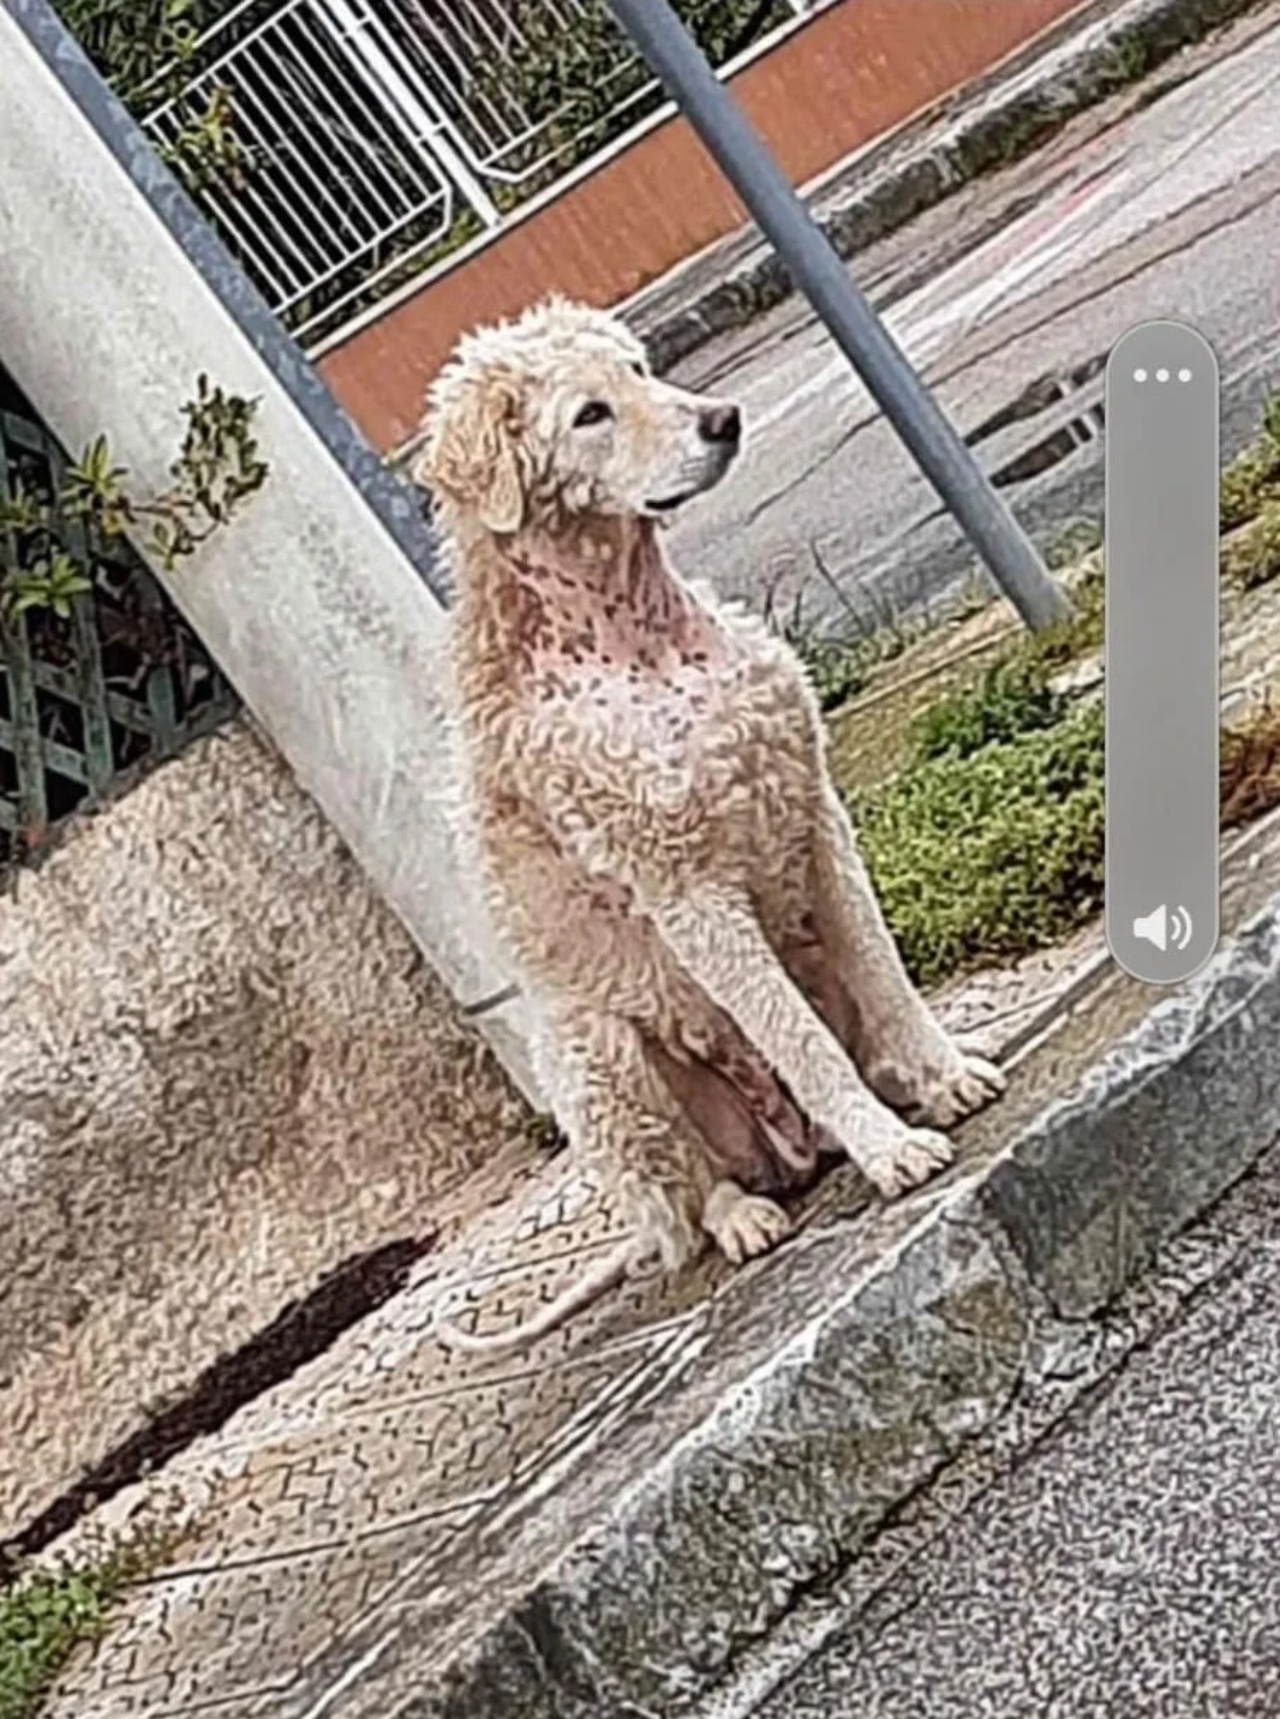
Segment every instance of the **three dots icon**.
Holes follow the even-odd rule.
[[[1149,373],[1145,368],[1139,367],[1133,371],[1133,380],[1138,383],[1145,383],[1149,378]],[[1154,379],[1159,383],[1169,382],[1171,373],[1168,369],[1163,367],[1156,370]],[[1177,371],[1177,381],[1184,383],[1189,382],[1192,378],[1192,371],[1184,366]]]

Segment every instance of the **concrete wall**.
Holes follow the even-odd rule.
[[[495,1061],[282,760],[241,722],[197,746],[80,828],[0,902],[0,1541],[139,1425],[146,1411],[261,1328],[332,1266],[390,1239],[427,1235],[445,1220],[449,1191],[507,1150],[529,1154],[524,1108]]]
[[[745,212],[684,120],[669,120],[440,277],[370,317],[366,325],[324,351],[319,366],[337,395],[376,446],[388,452],[410,437],[419,418],[425,386],[463,330],[518,310],[552,288],[599,304],[614,304],[745,221]],[[731,89],[796,183],[803,183],[1004,58],[1081,4],[1081,0],[839,0],[733,77]]]
[[[371,506],[376,484],[393,485],[256,298],[145,142],[60,30],[44,0],[5,0],[0,7],[0,345],[6,365],[63,443],[75,451],[102,431],[142,491],[163,489],[182,431],[181,409],[202,370],[229,390],[261,400],[258,432],[271,472],[266,491],[165,583],[243,698],[457,998],[468,1005],[500,991],[508,979],[463,879],[445,808],[449,790],[441,654],[446,616],[427,584],[429,553],[410,559],[416,513],[405,491],[392,489]],[[517,1078],[528,1083],[520,1005],[486,1014],[483,1028]],[[373,472],[359,487],[351,474]]]

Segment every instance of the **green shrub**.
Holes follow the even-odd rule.
[[[1227,466],[1222,475],[1220,491],[1220,528],[1225,533],[1236,529],[1256,516],[1268,502],[1280,499],[1280,396],[1270,396],[1263,407],[1261,434]]]
[[[963,756],[946,754],[918,761],[892,781],[856,797],[853,809],[867,863],[889,921],[915,980],[927,986],[982,962],[1017,956],[1060,940],[1099,910],[1103,899],[1103,709],[1099,702],[1077,708],[1056,723],[988,744]]]
[[[989,745],[1053,726],[1063,716],[1064,700],[1050,688],[1044,667],[1017,654],[993,662],[976,681],[942,698],[914,719],[907,739],[912,757],[920,762],[943,757],[963,759]]]
[[[1280,574],[1280,499],[1265,505],[1230,542],[1223,545],[1222,568],[1224,577],[1247,591],[1269,583]]]
[[[198,35],[230,7],[233,0],[53,0],[63,21],[125,104],[135,106],[142,99],[144,87],[172,62],[179,80]],[[153,100],[173,91],[156,91]]]
[[[805,667],[824,713],[836,710],[863,689],[868,679],[869,654],[862,642],[803,635],[788,639]]]
[[[1077,582],[1071,593],[1072,613],[1068,618],[1038,633],[1024,635],[1013,648],[1013,654],[1048,671],[1059,669],[1101,648],[1104,638],[1105,616],[1105,586],[1102,571],[1089,572]]]

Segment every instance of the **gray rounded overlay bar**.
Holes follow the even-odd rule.
[[[1203,335],[1178,321],[1146,322],[1127,333],[1111,352],[1106,374],[1105,634],[1106,758],[1106,930],[1111,953],[1126,971],[1144,981],[1170,985],[1191,976],[1211,957],[1219,934],[1219,375],[1216,357]]]

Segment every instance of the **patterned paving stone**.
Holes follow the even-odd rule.
[[[71,1554],[149,1517],[184,1529],[163,1567],[129,1598],[106,1642],[75,1660],[49,1707],[49,1719],[165,1719],[201,1715],[245,1719],[288,1709],[310,1662],[338,1641],[360,1640],[372,1608],[383,1617],[405,1593],[447,1618],[451,1573],[471,1563],[567,1464],[580,1464],[688,1363],[713,1305],[743,1279],[709,1256],[672,1287],[651,1279],[632,1282],[528,1354],[484,1359],[445,1351],[432,1329],[441,1310],[479,1332],[507,1329],[559,1292],[620,1234],[618,1219],[563,1155],[534,1165],[508,1163],[478,1177],[465,1198],[440,1213],[443,1245],[418,1265],[406,1289],[338,1339],[327,1352],[170,1462],[163,1475],[114,1499],[54,1550]],[[1084,939],[1068,952],[954,988],[939,1001],[949,1019],[986,1042],[1002,1040],[1095,955]],[[812,1232],[832,1225],[844,1236],[868,1199],[852,1172],[837,1172],[811,1197],[799,1219]],[[865,1225],[869,1250],[890,1249],[935,1197],[927,1191]]]
[[[356,1628],[373,1605],[386,1602],[420,1573],[426,1555],[418,1531],[413,1528],[291,1556],[266,1558],[235,1567],[194,1572],[136,1589],[112,1632],[93,1653],[78,1660],[63,1681],[50,1712],[72,1719],[192,1719],[247,1711],[251,1701],[288,1687],[299,1670],[340,1632]]]

